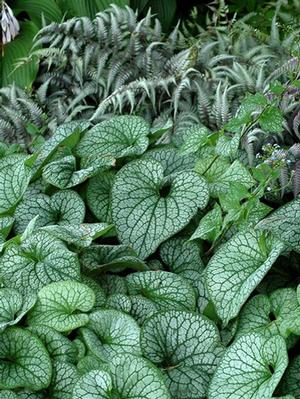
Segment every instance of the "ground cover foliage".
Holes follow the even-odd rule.
[[[300,398],[299,369],[300,302],[299,265],[300,242],[299,41],[297,31],[282,31],[278,22],[281,9],[277,7],[269,35],[252,28],[245,19],[230,19],[227,8],[220,7],[211,14],[205,30],[194,19],[165,36],[149,12],[141,21],[130,8],[113,7],[93,18],[77,18],[43,27],[36,39],[36,47],[26,61],[38,63],[39,72],[30,92],[13,85],[1,89],[0,122],[1,133],[0,164],[0,397],[6,399],[78,399],[242,399]]]

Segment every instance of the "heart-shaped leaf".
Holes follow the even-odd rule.
[[[67,190],[65,191],[59,191],[50,197],[44,194],[40,194],[33,196],[26,197],[18,206],[15,213],[15,228],[16,232],[21,233],[25,230],[29,222],[38,215],[36,222],[36,227],[40,227],[59,224],[64,225],[75,224],[79,224],[83,222],[85,214],[85,204],[79,195],[75,191]]]
[[[286,368],[288,363],[288,357],[284,340],[281,336],[276,336],[269,338],[262,334],[252,333],[241,337],[226,351],[217,368],[210,385],[208,399],[241,399],[270,399]]]
[[[85,313],[92,309],[95,301],[94,291],[85,285],[76,281],[63,281],[61,282],[56,282],[43,287],[38,293],[38,299],[36,304],[28,316],[28,321],[30,325],[43,325],[51,327],[60,332],[67,332],[87,324],[89,320],[89,316]]]
[[[145,258],[156,250],[161,243],[185,227],[198,210],[205,207],[209,196],[206,182],[193,171],[183,171],[168,178],[164,178],[162,165],[154,160],[138,160],[125,166],[116,176],[112,191],[112,217],[119,236],[122,242],[132,246],[141,257]]]
[[[87,399],[91,398],[104,399],[115,397],[144,399],[170,399],[169,392],[164,384],[162,374],[151,363],[141,358],[127,354],[125,355],[118,355],[112,358],[109,367],[109,372],[95,370],[88,373],[79,379],[74,388],[73,399]]]
[[[77,147],[77,154],[81,157],[88,157],[92,155],[103,156],[109,155],[117,158],[135,155],[139,155],[146,151],[149,141],[147,135],[149,134],[150,128],[147,122],[143,118],[135,116],[118,116],[102,122],[101,122],[88,131],[84,136]]]
[[[90,351],[100,358],[106,358],[109,360],[117,354],[128,353],[139,355],[141,353],[140,344],[140,328],[131,316],[116,310],[109,309],[107,310],[100,310],[95,312],[90,315],[90,321],[87,328],[83,329],[83,336],[86,344]]]
[[[45,233],[39,232],[31,236],[20,245],[12,244],[7,248],[0,262],[0,273],[6,286],[18,289],[22,292],[38,291],[42,287],[52,282],[57,281],[75,279],[79,279],[80,275],[79,263],[76,255],[68,250],[61,242]]]
[[[139,294],[150,300],[161,310],[168,310],[172,309],[181,310],[195,310],[196,296],[194,290],[185,279],[178,275],[172,273],[161,271],[147,271],[145,272],[140,272],[134,273],[128,276],[127,279],[129,293],[135,295]]]
[[[170,391],[173,398],[184,399],[195,399],[206,398],[208,385],[224,350],[221,344],[219,334],[215,325],[208,319],[202,316],[186,312],[172,311],[162,313],[157,313],[145,322],[142,328],[141,343],[143,355],[154,363],[161,367],[165,376],[166,384]]]
[[[267,273],[284,248],[284,245],[279,241],[271,237],[265,237],[264,235],[253,230],[247,230],[237,234],[220,248],[211,259],[208,264],[206,271],[206,282],[208,289],[209,295],[213,302],[219,316],[226,325],[230,319],[236,317],[242,306],[256,287]]]
[[[39,339],[34,336],[31,332],[17,327],[10,327],[0,334],[0,389],[12,389],[25,387],[34,390],[39,390],[45,388],[50,384],[52,369],[50,358],[45,348]]]

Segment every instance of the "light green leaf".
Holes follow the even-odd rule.
[[[131,299],[129,296],[122,294],[113,294],[108,297],[106,302],[106,306],[108,309],[112,309],[119,310],[125,313],[130,313],[132,305],[131,303]]]
[[[185,131],[183,137],[183,141],[184,141],[180,148],[180,153],[183,154],[188,154],[197,152],[201,146],[205,145],[207,141],[210,130],[204,126],[199,125],[201,126],[196,125],[191,127]]]
[[[185,227],[198,210],[205,207],[209,198],[207,183],[193,171],[181,172],[173,175],[169,179],[164,177],[161,164],[151,160],[139,160],[130,163],[123,168],[116,176],[112,192],[112,215],[120,240],[125,244],[131,245],[141,257],[145,258],[156,250],[161,243]]]
[[[150,128],[147,122],[143,118],[135,116],[118,116],[102,122],[101,122],[88,131],[80,142],[77,147],[77,154],[81,157],[88,157],[92,155],[103,156],[107,156],[108,155],[117,158],[128,156],[139,155],[146,151],[149,141],[147,136],[149,133]]]
[[[298,198],[282,206],[276,210],[269,216],[257,224],[256,228],[269,231],[274,235],[284,242],[285,242],[288,247],[290,247],[296,251],[300,252],[300,198]]]
[[[100,310],[95,312],[90,315],[90,320],[87,328],[82,329],[82,334],[89,351],[102,359],[103,358],[109,361],[116,355],[119,354],[129,353],[137,355],[141,355],[140,340],[140,328],[132,317],[117,310],[109,309],[107,310]]]
[[[13,84],[23,88],[30,87],[36,76],[38,69],[38,65],[32,61],[21,66],[15,70],[16,63],[22,58],[27,57],[32,47],[33,39],[38,32],[38,28],[32,21],[27,21],[20,23],[21,30],[19,35],[11,42],[5,45],[4,55],[1,59],[1,63],[0,86],[3,87]]]
[[[147,271],[145,272],[138,272],[127,276],[127,281],[129,293],[132,295],[141,295],[150,300],[156,305],[159,310],[195,310],[196,299],[194,290],[186,280],[180,276],[172,273],[161,271]]]
[[[203,175],[211,187],[211,185],[213,182],[222,180],[221,177],[228,169],[230,166],[230,162],[227,160],[219,157],[214,154],[208,154],[204,153],[197,162],[195,166],[195,170],[199,175]]]
[[[129,247],[125,245],[92,245],[87,248],[82,250],[80,257],[81,262],[83,266],[87,269],[88,273],[99,275],[99,273],[102,273],[106,271],[114,272],[118,272],[128,268],[136,270],[148,270],[146,263],[139,259],[134,251]]]
[[[290,313],[297,309],[299,305],[297,298],[296,291],[291,288],[285,288],[274,291],[269,297],[265,295],[258,295],[249,300],[245,305],[242,310],[239,317],[238,322],[237,336],[244,335],[250,332],[260,332],[268,336],[281,334],[281,326],[284,320],[289,317]]]
[[[36,304],[28,316],[28,323],[33,326],[38,325],[43,325],[51,327],[60,332],[67,332],[88,324],[89,318],[86,313],[94,307],[95,298],[95,294],[90,288],[83,284],[76,281],[63,281],[61,282],[56,282],[43,287],[38,293],[38,299]]]
[[[47,326],[43,325],[41,326],[30,326],[29,329],[35,336],[39,338],[47,350],[52,360],[62,363],[69,363],[71,364],[76,362],[76,357],[77,355],[75,347],[69,339],[54,329]]]
[[[88,179],[93,176],[101,170],[107,169],[114,164],[113,158],[107,157],[100,157],[91,165],[87,165],[85,168],[83,167],[78,170],[76,168],[76,159],[74,156],[70,155],[54,161],[45,166],[43,170],[43,177],[46,182],[52,185],[61,189],[65,189],[73,187],[78,185],[82,183]]]
[[[12,288],[0,288],[0,331],[3,331],[6,327],[11,326],[17,324],[34,305],[36,301],[36,297],[33,293],[28,293],[25,298],[19,291]]]
[[[178,172],[189,170],[193,170],[196,162],[196,156],[192,154],[187,156],[180,154],[177,149],[169,145],[165,145],[158,148],[148,151],[143,155],[143,159],[152,159],[158,161],[162,166],[164,175],[167,176],[172,174]]]
[[[284,119],[282,113],[279,108],[273,106],[268,108],[261,114],[259,118],[259,122],[261,129],[269,133],[280,133],[284,130],[283,125]]]
[[[12,389],[25,387],[34,390],[39,390],[47,387],[50,383],[52,370],[50,358],[45,348],[39,339],[35,337],[32,333],[23,329],[15,327],[11,327],[2,332],[0,338],[0,389]]]
[[[128,354],[124,355],[118,355],[112,358],[110,364],[110,373],[99,370],[92,371],[86,374],[79,380],[75,386],[73,394],[73,399],[88,399],[93,398],[102,399],[106,399],[114,397],[121,397],[124,399],[130,398],[153,399],[171,399],[163,380],[161,373],[149,362],[141,358]]]
[[[218,203],[215,203],[214,207],[211,211],[207,212],[201,220],[197,228],[190,239],[191,240],[199,239],[206,240],[211,242],[215,240],[221,230],[222,224],[222,211]]]
[[[59,362],[53,362],[53,371],[51,383],[48,389],[48,394],[51,399],[72,399],[73,388],[79,377],[75,366],[71,364]]]
[[[95,0],[97,6],[97,10],[100,11],[102,11],[106,9],[112,4],[111,1],[112,0]],[[114,0],[113,4],[114,4],[120,7],[124,7],[128,5],[129,7],[130,3],[129,0]]]
[[[268,338],[262,334],[252,333],[241,337],[226,351],[217,368],[210,385],[208,399],[270,399],[288,364],[288,358],[284,339],[279,336]]]
[[[57,281],[75,279],[79,279],[80,273],[79,263],[76,255],[68,250],[61,242],[53,238],[45,233],[39,232],[31,236],[20,245],[12,244],[8,247],[0,261],[0,275],[3,279],[4,285],[10,287],[18,289],[22,292],[26,293],[35,292],[44,286],[52,282]]]
[[[82,282],[93,290],[95,295],[95,302],[93,310],[94,309],[101,308],[105,307],[106,301],[106,295],[102,287],[95,280],[84,275],[82,275],[81,280]]]
[[[83,222],[85,215],[85,205],[79,194],[71,190],[66,190],[64,191],[58,191],[50,197],[44,194],[39,194],[34,196],[26,197],[18,206],[15,213],[15,228],[16,232],[21,233],[24,231],[28,224],[35,216],[39,216],[36,222],[36,227],[41,227],[51,225],[65,225],[80,224]]]
[[[219,138],[217,143],[216,146],[216,154],[223,157],[235,157],[237,153],[239,146],[241,135],[241,130],[237,133],[235,133],[233,137],[230,137],[223,135]]]
[[[130,296],[131,304],[131,308],[130,313],[135,320],[136,320],[139,325],[143,325],[144,322],[150,317],[158,311],[157,307],[153,301],[141,295],[132,295]]]
[[[31,168],[25,165],[26,159],[23,155],[11,155],[0,159],[0,213],[8,212],[19,202],[24,194],[27,187],[30,181],[31,175]]]
[[[221,247],[213,256],[208,264],[206,271],[206,281],[209,294],[215,306],[217,313],[226,325],[229,320],[237,316],[242,306],[256,287],[267,273],[284,248],[284,245],[279,241],[270,237],[265,238],[263,234],[251,230],[238,233]]]
[[[141,343],[143,355],[154,363],[161,367],[164,373],[166,384],[173,398],[184,399],[195,399],[206,398],[208,385],[223,352],[223,348],[220,341],[220,337],[216,326],[208,319],[202,316],[186,312],[172,311],[162,313],[157,313],[145,322],[142,328]]]
[[[96,356],[92,354],[89,354],[80,359],[77,365],[77,370],[80,376],[81,376],[93,370],[101,370],[105,367],[103,361]]]
[[[46,232],[51,235],[69,244],[73,244],[79,247],[89,247],[93,240],[104,235],[111,230],[113,226],[106,223],[97,223],[93,224],[83,224],[77,225],[73,224],[69,225],[65,224],[61,225],[55,225],[47,226],[40,229]]]

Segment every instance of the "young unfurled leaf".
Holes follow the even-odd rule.
[[[47,352],[41,341],[30,332],[17,327],[10,327],[0,334],[0,389],[5,389],[26,388],[34,390],[39,390],[47,387],[50,383],[52,371],[51,361]]]
[[[61,189],[65,189],[73,187],[78,185],[82,183],[99,172],[99,170],[103,170],[107,169],[114,164],[114,159],[109,157],[99,157],[97,161],[93,164],[89,166],[83,167],[78,170],[76,168],[76,158],[71,155],[62,158],[54,161],[45,166],[43,170],[43,177],[46,182],[52,185]]]
[[[208,395],[208,399],[270,399],[286,368],[288,363],[288,357],[285,343],[283,338],[279,336],[275,336],[270,338],[262,334],[254,333],[242,336],[228,348],[220,362],[211,382]]]
[[[146,151],[149,143],[149,140],[147,136],[149,134],[150,128],[147,122],[143,118],[135,116],[118,116],[102,122],[101,122],[88,131],[77,146],[77,154],[81,157],[88,157],[94,154],[106,156],[109,155],[118,158],[135,155],[139,155]]]
[[[112,219],[111,214],[111,203],[110,199],[111,195],[111,191],[115,176],[114,172],[110,171],[106,171],[90,179],[88,183],[86,194],[87,199],[87,203],[90,209],[98,220],[102,222],[106,222],[110,223]]]
[[[219,334],[215,325],[208,319],[202,316],[187,312],[177,311],[170,311],[162,313],[157,313],[145,322],[142,328],[141,342],[143,355],[161,368],[165,376],[166,384],[170,391],[172,398],[185,399],[196,399],[205,398],[207,393],[208,385],[224,350],[221,344]]]
[[[17,208],[15,214],[15,229],[17,233],[22,233],[33,218],[38,215],[38,219],[36,221],[36,227],[40,227],[59,224],[64,225],[75,224],[79,224],[83,222],[85,214],[85,204],[79,195],[75,192],[70,190],[59,191],[50,197],[44,194],[39,194],[35,196],[31,196],[24,199]]]
[[[30,167],[26,165],[26,157],[23,155],[11,155],[0,159],[0,213],[8,212],[21,200],[26,190],[31,178],[32,172]]]
[[[0,288],[0,331],[3,331],[6,327],[17,324],[34,305],[36,301],[36,294],[29,293],[24,297],[18,290],[11,288]]]
[[[145,399],[171,399],[170,395],[165,385],[160,371],[149,362],[142,358],[127,354],[123,355],[118,355],[112,358],[109,365],[109,371],[94,370],[82,376],[76,384],[73,393],[73,399],[87,399],[91,398],[104,399],[121,396],[124,399],[130,398]]]
[[[156,250],[159,244],[185,227],[198,210],[205,207],[209,196],[206,182],[193,171],[184,171],[173,175],[169,179],[164,177],[161,164],[153,160],[138,160],[127,165],[117,174],[112,191],[112,216],[119,236],[122,242],[132,246],[141,257],[145,258]]]
[[[269,270],[284,248],[284,245],[276,239],[269,237],[262,241],[263,235],[253,230],[246,230],[235,235],[218,250],[211,259],[206,270],[206,281],[209,293],[218,314],[225,324],[239,313],[240,309],[247,299]],[[264,241],[264,247],[261,246]]]
[[[92,309],[95,301],[95,294],[90,288],[83,284],[76,281],[63,281],[50,284],[41,289],[38,293],[38,299],[36,305],[29,314],[28,321],[30,325],[43,325],[51,327],[60,332],[67,332],[87,324],[89,320],[89,316],[85,313]]]
[[[55,281],[74,279],[79,279],[80,274],[78,258],[75,254],[66,249],[62,242],[52,237],[44,232],[37,232],[21,243],[21,245],[13,244],[8,246],[0,262],[0,274],[4,281],[5,285],[18,289],[21,292],[35,292],[44,286]]]
[[[195,292],[188,282],[182,277],[172,273],[161,271],[148,271],[146,272],[140,272],[132,274],[127,277],[127,281],[129,293],[135,295],[141,295],[150,300],[161,310],[195,310],[196,299]]]
[[[83,329],[82,332],[85,343],[90,351],[100,358],[103,357],[109,361],[117,354],[128,353],[139,355],[141,354],[140,341],[140,328],[132,317],[117,310],[109,309],[107,310],[100,310],[95,312],[90,315],[90,320],[87,328]],[[89,332],[93,332],[92,336]]]

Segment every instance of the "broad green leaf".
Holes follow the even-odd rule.
[[[169,30],[175,16],[176,12],[177,4],[176,0],[165,0],[162,2],[158,0],[147,0],[146,3],[146,7],[145,5],[143,9],[143,2],[139,1],[137,1],[137,3],[138,7],[141,3],[141,9],[144,10],[149,8],[150,7],[153,13],[158,16],[159,20],[160,20],[165,31]]]
[[[34,390],[39,390],[47,387],[50,383],[52,371],[51,362],[47,352],[41,341],[30,332],[17,327],[11,327],[2,332],[0,338],[0,389],[28,388]]]
[[[75,366],[71,364],[67,363],[57,362],[57,361],[53,363],[53,371],[51,383],[48,389],[48,394],[51,399],[72,399],[73,388],[79,377]]]
[[[1,65],[0,86],[3,87],[13,84],[23,88],[30,87],[36,76],[38,69],[38,65],[32,61],[21,66],[15,70],[16,64],[21,58],[27,57],[31,49],[34,37],[38,32],[38,28],[32,21],[25,21],[20,24],[21,29],[19,35],[11,42],[5,45],[4,56],[0,59]]]
[[[280,133],[282,132],[284,128],[283,126],[284,118],[279,108],[272,106],[263,111],[259,118],[259,122],[261,129],[269,133]]]
[[[100,284],[106,295],[110,295],[116,293],[118,293],[127,294],[128,292],[127,286],[126,279],[120,276],[116,275],[107,274],[103,274],[99,280],[98,281]]]
[[[210,154],[203,153],[200,157],[195,166],[195,170],[199,175],[203,175],[211,187],[213,182],[222,180],[221,176],[229,169],[230,165],[229,161],[221,158],[214,154]]]
[[[115,397],[117,398],[121,397],[124,399],[130,398],[153,399],[171,399],[166,387],[164,384],[162,374],[151,363],[141,358],[127,354],[125,355],[118,355],[112,358],[110,364],[110,373],[99,370],[95,370],[88,373],[81,377],[75,386],[73,394],[73,399],[91,399],[89,398],[106,399]]]
[[[236,157],[236,156],[239,146],[241,135],[241,130],[237,133],[235,133],[233,137],[230,137],[223,135],[220,137],[216,145],[216,154],[223,157]]]
[[[291,360],[280,385],[280,393],[283,394],[289,394],[294,395],[294,399],[300,399],[300,355],[298,355],[293,359]]]
[[[141,295],[131,295],[130,298],[131,304],[131,308],[130,313],[135,320],[136,320],[139,325],[143,325],[146,319],[147,319],[157,312],[157,307],[153,301]]]
[[[108,8],[112,4],[110,0],[95,0],[96,6],[97,4],[97,9],[98,11],[102,11]],[[129,6],[130,4],[129,0],[114,0],[113,4],[118,5],[116,6],[122,7]]]
[[[160,248],[160,256],[165,265],[169,267],[171,271],[175,273],[184,275],[192,271],[202,272],[204,268],[204,265],[201,259],[199,246],[196,243],[190,242],[183,238],[179,238],[175,237],[177,238],[172,238],[162,244]]]
[[[87,203],[90,209],[98,220],[104,222],[111,222],[111,203],[110,199],[112,186],[114,181],[115,174],[111,171],[107,171],[90,179],[87,186],[86,195]]]
[[[208,395],[208,399],[270,399],[288,364],[288,358],[285,343],[283,338],[279,336],[268,338],[262,334],[252,333],[241,337],[227,349],[219,364],[211,382]]]
[[[128,268],[136,270],[148,270],[147,265],[142,260],[138,258],[134,250],[129,247],[125,245],[92,245],[87,248],[82,250],[80,257],[80,260],[82,264],[87,270],[88,273],[95,274],[97,275],[106,271],[114,272],[118,272]]]
[[[150,300],[156,305],[158,309],[162,311],[167,310],[194,310],[196,302],[195,292],[188,282],[182,277],[172,273],[161,271],[148,271],[146,272],[138,272],[127,276],[127,281],[129,293],[131,295],[141,295]]]
[[[217,328],[210,320],[202,316],[187,312],[173,311],[162,313],[157,313],[145,322],[142,328],[141,343],[143,355],[161,368],[165,376],[165,382],[173,398],[184,399],[195,399],[206,398],[208,385],[222,354],[223,350]]]
[[[27,187],[30,181],[31,175],[31,168],[26,165],[26,158],[22,155],[12,155],[0,159],[0,213],[8,212],[19,202],[24,194]]]
[[[211,211],[207,212],[201,220],[197,228],[190,239],[192,240],[199,239],[206,240],[211,242],[215,240],[221,230],[222,224],[222,211],[218,203],[215,203],[214,207]]]
[[[172,174],[178,172],[189,170],[193,170],[196,162],[196,156],[192,154],[187,156],[180,154],[178,150],[171,146],[167,146],[165,145],[158,148],[148,151],[143,155],[143,159],[153,159],[159,162],[162,166],[164,175],[167,176]]]
[[[281,319],[283,320],[282,321],[280,325],[280,331],[283,336],[287,336],[292,333],[298,336],[300,335],[300,305],[299,307],[300,301],[300,285],[298,285],[296,295],[297,293],[297,297],[298,307],[297,304],[290,304],[290,306],[287,305],[289,309],[290,310],[286,310],[285,317]]]
[[[8,247],[0,261],[0,275],[3,279],[4,285],[10,287],[18,289],[22,292],[27,292],[37,291],[44,286],[52,282],[64,280],[79,279],[80,275],[79,263],[76,255],[68,250],[61,242],[53,238],[46,233],[38,232],[26,240],[20,245],[13,244]]]
[[[210,130],[204,126],[198,125],[189,128],[184,132],[183,139],[183,143],[180,148],[180,153],[184,155],[197,152],[201,146],[205,145],[207,141]]]
[[[105,307],[106,301],[106,295],[102,287],[95,280],[84,275],[82,275],[81,279],[82,283],[83,283],[93,290],[95,295],[95,302],[93,310],[94,309],[101,308]]]
[[[59,225],[55,225],[47,226],[40,229],[46,232],[51,235],[69,244],[73,244],[78,247],[89,247],[94,239],[98,238],[104,235],[111,230],[113,226],[106,223],[97,223],[93,224],[74,224],[66,225],[68,224]]]
[[[94,154],[98,156],[106,156],[108,155],[117,158],[128,156],[139,155],[146,151],[149,141],[147,136],[149,133],[150,128],[147,122],[143,118],[135,116],[118,116],[102,122],[101,122],[88,131],[77,146],[77,154],[81,157],[88,157]]]
[[[41,18],[43,16],[48,23],[54,22],[61,22],[63,17],[62,13],[55,0],[16,0],[13,5],[18,14],[21,12],[25,12],[35,24],[37,26],[40,28],[42,27],[42,22]]]
[[[209,295],[215,306],[218,315],[222,320],[225,325],[229,320],[237,316],[242,306],[269,270],[284,248],[284,245],[279,241],[271,237],[265,237],[263,233],[259,233],[252,230],[238,233],[222,246],[214,255],[209,262],[206,271],[206,282],[208,289]]]
[[[290,288],[282,288],[284,289],[279,289],[273,292],[269,297],[265,295],[256,295],[247,302],[243,308],[239,316],[238,323],[237,336],[244,335],[250,332],[261,332],[267,336],[280,335],[282,330],[281,326],[285,319],[289,317],[290,313],[300,307],[297,298],[295,290]]]
[[[81,376],[93,370],[102,370],[105,363],[98,357],[92,354],[89,354],[80,359],[77,365],[77,370],[80,376]]]
[[[0,288],[0,331],[4,330],[6,327],[11,326],[17,324],[34,305],[36,301],[36,295],[28,293],[25,297],[18,290],[11,288]]]
[[[88,326],[82,330],[83,337],[89,350],[100,358],[106,358],[109,362],[116,354],[129,353],[139,355],[141,354],[140,341],[140,328],[132,317],[122,312],[111,309],[106,310],[100,310],[95,312],[90,315],[90,320]],[[94,334],[89,334],[91,332]]]
[[[86,313],[94,307],[95,297],[94,291],[87,286],[76,281],[63,281],[61,282],[56,282],[43,287],[38,293],[38,299],[36,305],[31,311],[28,317],[28,323],[33,326],[38,325],[43,325],[51,327],[60,332],[67,332],[88,324],[89,318]]]
[[[164,177],[161,164],[153,160],[140,160],[128,163],[116,176],[112,191],[112,217],[120,239],[125,244],[131,245],[140,257],[145,258],[155,251],[161,243],[185,227],[198,210],[205,207],[209,197],[207,183],[193,171],[184,171],[173,175],[169,179]]]
[[[43,170],[43,177],[46,182],[52,185],[61,189],[65,189],[73,187],[78,185],[82,183],[99,172],[99,171],[107,169],[114,164],[113,158],[107,157],[100,157],[91,165],[87,165],[77,170],[76,163],[76,159],[74,156],[70,155],[54,161],[45,166]]]
[[[72,342],[66,337],[54,329],[44,325],[39,326],[30,326],[29,329],[35,336],[39,338],[47,350],[52,360],[62,363],[69,363],[71,364],[76,362],[76,349]]]
[[[18,206],[15,213],[15,229],[17,233],[22,233],[33,218],[38,215],[38,219],[36,221],[36,227],[41,227],[51,225],[65,225],[80,224],[83,222],[85,214],[85,205],[79,194],[71,190],[67,190],[63,191],[58,191],[50,197],[44,194],[39,194],[35,196],[25,198]]]
[[[16,396],[18,395],[12,391],[6,390],[2,390],[1,393],[1,399],[18,399],[19,397],[20,396]]]
[[[250,188],[255,185],[255,181],[251,175],[246,167],[241,164],[237,159],[226,170],[219,178],[213,181],[210,187],[211,191],[214,196],[222,194],[226,194],[229,190],[232,183],[238,183],[246,188]]]
[[[300,198],[297,198],[274,211],[271,215],[259,222],[256,228],[269,231],[274,235],[284,242],[285,242],[288,247],[290,247],[296,251],[300,252]]]

